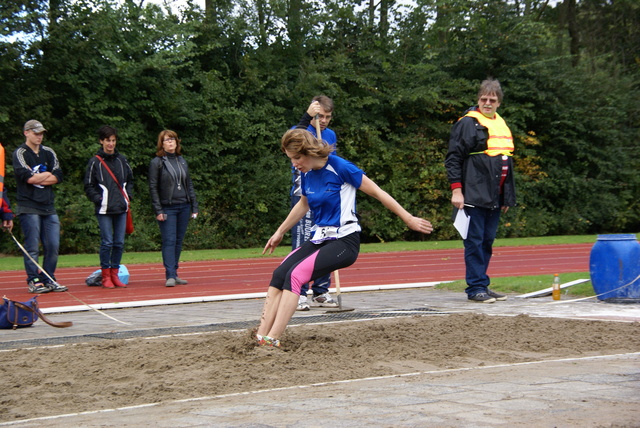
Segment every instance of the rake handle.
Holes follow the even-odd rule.
[[[335,282],[336,294],[338,302],[339,308],[342,309],[342,298],[340,290],[340,281],[339,270],[335,270],[337,271],[334,271],[334,276]]]
[[[337,299],[338,301],[339,309],[342,309],[342,299],[340,291],[340,283],[339,270],[334,271],[334,276],[336,292]],[[319,122],[319,117],[317,113],[315,117],[315,122],[316,138],[320,141],[322,140],[320,123]]]

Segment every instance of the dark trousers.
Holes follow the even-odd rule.
[[[165,271],[166,279],[177,277],[177,270],[178,270],[183,241],[191,215],[191,205],[188,203],[181,204],[162,206],[166,219],[163,221],[158,221],[162,239],[162,254]]]
[[[465,207],[465,211],[470,216],[470,221],[467,239],[464,240],[464,256],[466,271],[466,279],[467,287],[465,291],[469,297],[479,293],[486,292],[490,284],[490,279],[487,272],[492,254],[492,247],[497,232],[501,211],[499,208],[493,210],[489,209],[474,207]]]
[[[58,260],[60,237],[60,223],[58,214],[44,215],[24,213],[19,215],[19,219],[24,237],[24,247],[26,251],[34,260],[38,261],[39,255],[39,245],[42,244],[43,254],[42,267],[55,281],[55,273]],[[41,281],[47,283],[51,281],[48,277],[41,275],[37,266],[30,260],[28,256],[24,255],[24,263],[28,282],[37,278]]]
[[[111,268],[118,269],[123,255],[127,212],[119,214],[96,214],[98,222],[101,236],[100,255],[100,264],[102,269],[106,269]]]

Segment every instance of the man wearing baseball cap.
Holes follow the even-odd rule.
[[[29,292],[39,294],[54,291],[66,291],[67,287],[58,284],[55,278],[55,271],[57,266],[60,237],[60,222],[54,206],[54,198],[53,185],[61,182],[63,176],[55,151],[42,144],[44,134],[47,130],[38,120],[29,120],[24,124],[23,131],[25,138],[25,142],[13,152],[13,165],[17,188],[17,211],[24,237],[24,246],[30,257],[25,254],[24,261]],[[43,259],[42,266],[47,273],[39,272],[37,265],[30,260],[38,260],[40,241],[43,249]]]

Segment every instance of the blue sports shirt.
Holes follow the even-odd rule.
[[[302,174],[301,180],[302,195],[307,197],[310,209],[314,217],[314,223],[319,227],[327,226],[337,228],[338,239],[361,229],[356,216],[356,196],[357,190],[361,185],[364,172],[354,164],[336,155],[331,155],[323,168]]]

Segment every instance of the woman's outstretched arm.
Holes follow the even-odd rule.
[[[429,221],[412,215],[401,206],[393,197],[383,190],[374,182],[366,176],[363,176],[361,186],[358,188],[365,193],[377,199],[387,208],[401,218],[410,229],[423,233],[428,234],[433,231],[433,226]]]

